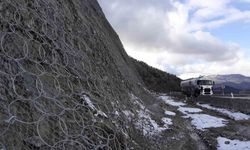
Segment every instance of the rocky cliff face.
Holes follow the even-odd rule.
[[[145,132],[143,128],[145,121],[139,122],[143,113],[147,113],[150,108],[146,108],[153,103],[154,99],[143,86],[142,78],[137,75],[131,61],[125,52],[119,38],[105,18],[96,0],[76,0],[72,1],[58,0],[8,0],[0,2],[0,124],[0,149],[119,149],[147,147],[156,146],[154,140],[148,137],[152,130]]]

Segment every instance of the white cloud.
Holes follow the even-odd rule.
[[[186,5],[188,6],[189,10],[190,11],[194,11],[191,17],[190,24],[190,30],[199,30],[207,28],[210,29],[219,27],[223,25],[237,21],[249,21],[250,19],[250,11],[242,11],[238,9],[232,5],[233,2],[237,2],[240,3],[240,2],[239,0],[219,0],[221,1],[213,0],[208,0],[210,1],[202,0],[190,0]],[[245,2],[249,1],[247,0],[242,0],[241,2]]]
[[[178,75],[183,78],[190,75],[230,73],[241,73],[246,75],[250,75],[250,70],[244,69],[236,65],[246,66],[247,62],[248,56],[244,56],[245,52],[238,44],[221,40],[215,37],[206,30],[220,27],[226,24],[237,21],[250,21],[250,11],[242,11],[230,5],[233,0],[187,0],[183,3],[175,0],[143,0],[139,1],[133,0],[99,0],[100,3],[108,19],[119,35],[129,55],[138,59],[144,61],[150,65],[158,68]]]
[[[242,0],[243,2],[250,3],[250,0]]]

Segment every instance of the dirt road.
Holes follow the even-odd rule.
[[[223,149],[232,150],[243,149],[250,150],[250,115],[245,114],[240,112],[236,112],[228,109],[216,107],[210,105],[205,103],[189,102],[191,101],[171,97],[162,95],[158,96],[159,100],[158,104],[165,112],[165,117],[172,119],[172,125],[169,125],[169,129],[162,133],[166,140],[166,149],[198,149],[196,150],[214,149],[225,150]]]

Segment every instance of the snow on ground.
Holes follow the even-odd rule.
[[[179,111],[183,113],[183,114],[194,113],[202,112],[202,110],[198,108],[184,107],[179,107],[178,110]]]
[[[169,127],[166,125],[172,125],[173,123],[172,124],[172,119],[164,117],[165,118],[162,118],[163,123],[164,121],[164,126]]]
[[[119,116],[119,112],[117,111],[115,111],[115,115]]]
[[[226,109],[213,107],[207,104],[201,104],[197,103],[197,105],[202,107],[205,108],[219,112],[224,114],[228,116],[228,117],[237,121],[238,120],[246,120],[250,119],[250,116],[242,113],[240,112],[233,112]]]
[[[134,117],[134,113],[133,113],[129,110],[123,110],[125,111],[121,111],[128,117]]]
[[[130,119],[130,120],[135,117],[138,116],[138,120],[135,123],[136,128],[142,131],[145,136],[158,134],[163,131],[167,129],[169,125],[172,125],[172,120],[169,118],[164,117],[161,121],[162,121],[163,125],[156,124],[158,123],[150,117],[151,112],[147,109],[146,108],[140,98],[136,97],[133,93],[129,93],[130,97],[130,99],[133,103],[134,105],[138,106],[137,115],[128,110],[121,111]]]
[[[226,125],[228,123],[227,120],[209,115],[205,114],[187,114],[187,117],[189,117],[193,120],[191,122],[197,129],[204,130],[208,128],[211,128],[222,127]]]
[[[108,118],[108,117],[102,110],[98,110],[94,105],[90,99],[87,95],[83,95],[82,98],[86,103],[88,107],[92,109],[92,110],[96,110],[97,112],[97,113],[93,115],[98,116],[100,116],[98,115]]]
[[[137,105],[141,108],[139,109],[145,109],[145,107],[141,101],[140,103],[141,100],[132,93],[128,94],[130,95],[130,99],[131,99],[133,104]]]
[[[142,130],[144,135],[153,135],[158,134],[163,131],[167,129],[168,129],[168,125],[172,125],[172,120],[169,118],[162,118],[162,120],[164,123],[163,127],[159,126],[156,122],[156,121],[152,119],[148,113],[142,110],[141,109],[138,113],[139,120],[134,124],[138,127],[137,128]]]
[[[108,118],[108,117],[103,111],[99,110],[96,111],[98,112],[94,115],[96,116],[100,115],[101,116]]]
[[[182,106],[187,105],[185,103],[181,102],[177,102],[171,99],[171,97],[167,96],[162,96],[158,97],[160,98],[167,104],[173,106]]]
[[[246,141],[232,140],[222,137],[218,137],[217,140],[218,144],[217,149],[220,150],[250,150],[250,141]]]
[[[202,110],[198,108],[183,107],[179,107],[178,110],[184,114],[185,114],[184,118],[190,118],[192,119],[191,123],[197,128],[195,129],[204,130],[208,128],[211,128],[222,127],[226,125],[228,121],[222,118],[215,117],[207,114],[196,114],[203,111]]]
[[[171,97],[167,96],[160,96],[160,97],[165,103],[169,105],[178,107],[178,109],[177,110],[184,114],[183,118],[190,118],[192,119],[191,123],[198,129],[200,130],[204,130],[208,128],[212,128],[221,127],[225,126],[228,122],[228,121],[222,118],[217,117],[206,114],[198,114],[203,111],[201,110],[203,109],[188,107],[182,107],[186,105],[186,104],[182,102],[177,102],[171,99]]]
[[[169,116],[175,116],[177,114],[174,112],[165,110],[165,114]]]
[[[87,95],[83,95],[83,97],[82,97],[89,107],[93,110],[97,109],[96,108],[93,104],[89,97]]]

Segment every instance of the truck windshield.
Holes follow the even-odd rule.
[[[211,80],[198,80],[197,83],[199,85],[213,85],[213,81]]]

